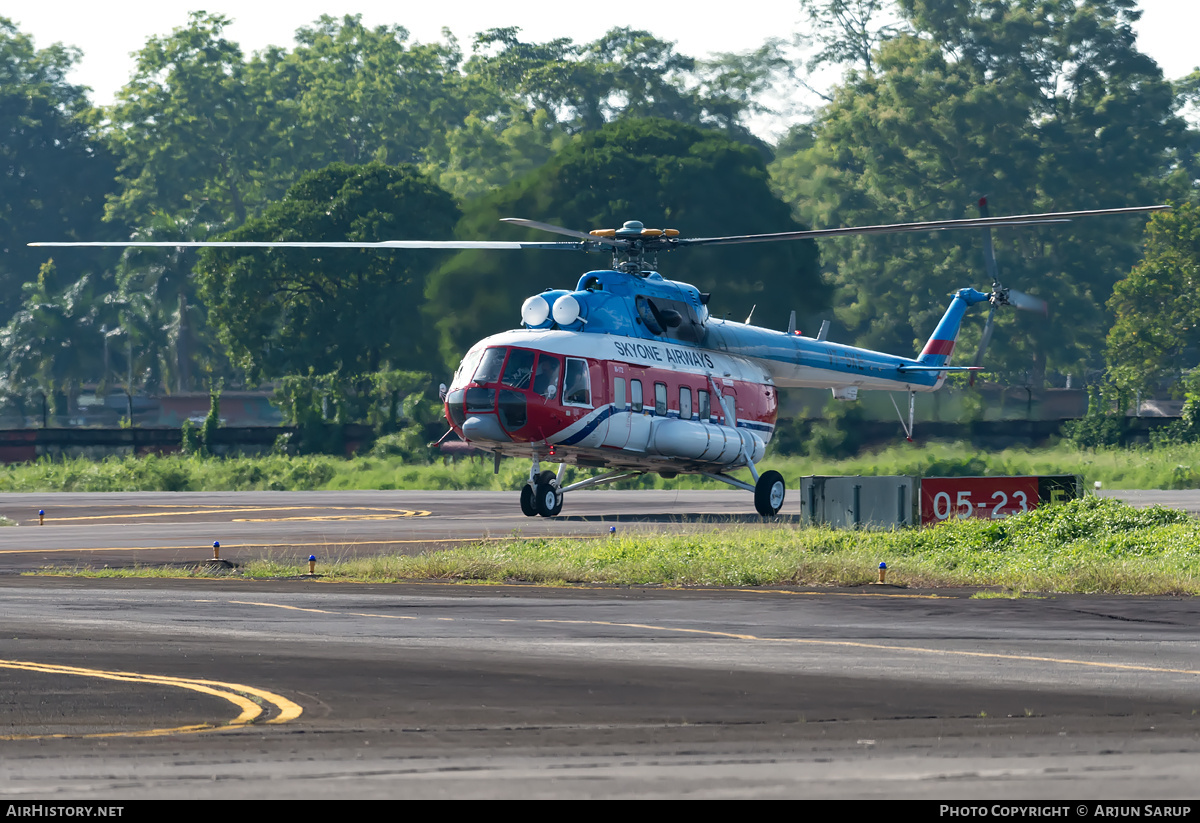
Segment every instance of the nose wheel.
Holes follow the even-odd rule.
[[[528,517],[532,517],[537,516],[538,512],[534,500],[534,488],[527,483],[522,487],[520,495],[520,505],[522,513]]]
[[[537,513],[543,517],[552,517],[557,515],[561,512],[565,495],[559,489],[556,483],[551,481],[538,483],[534,496]]]
[[[560,488],[556,473],[549,471],[543,471],[533,480],[523,486],[520,495],[520,504],[522,513],[530,518],[534,516],[551,517],[558,515],[562,509],[565,495]]]

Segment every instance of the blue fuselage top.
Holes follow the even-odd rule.
[[[950,369],[948,363],[966,307],[987,300],[988,296],[972,289],[959,289],[934,333],[917,359],[819,340],[811,337],[709,317],[707,297],[690,284],[666,280],[656,272],[627,273],[603,269],[582,275],[575,291],[548,290],[537,296],[546,300],[545,321],[525,326],[540,329],[558,328],[564,330],[668,342],[750,358],[760,363],[777,386],[833,387],[856,386],[866,389],[930,391],[939,387]]]

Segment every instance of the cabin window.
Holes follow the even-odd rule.
[[[561,369],[561,364],[558,358],[544,353],[539,355],[533,385],[534,394],[550,399],[556,397],[558,390],[558,382]]]
[[[480,365],[474,376],[474,382],[480,384],[495,383],[499,378],[506,352],[505,348],[488,348],[485,353]]]
[[[626,388],[624,378],[614,378],[614,405],[617,410],[623,410],[626,404]]]
[[[680,419],[689,421],[692,417],[692,393],[690,387],[681,387],[679,395],[680,413]]]
[[[528,387],[532,376],[535,356],[534,352],[520,349],[512,349],[504,369],[501,381],[504,385],[522,390]]]
[[[631,405],[632,412],[642,412],[644,407],[643,404],[643,392],[641,380],[634,379],[630,381]]]
[[[667,412],[667,386],[663,383],[655,383],[655,415],[666,416]]]
[[[707,422],[711,415],[710,409],[709,392],[705,390],[698,390],[698,415],[701,420]]]
[[[590,393],[590,382],[586,360],[571,358],[567,358],[563,395],[563,402],[567,404],[587,406],[591,406]]]

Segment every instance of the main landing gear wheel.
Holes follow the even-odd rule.
[[[768,471],[760,475],[755,487],[755,507],[759,514],[765,517],[773,516],[779,512],[783,505],[785,494],[785,484],[781,474],[776,471]]]
[[[534,489],[528,483],[522,487],[520,495],[520,504],[522,513],[528,517],[532,517],[537,516],[538,512],[534,500]]]
[[[544,517],[552,517],[557,515],[562,509],[564,495],[560,492],[555,485],[547,481],[540,481],[534,493],[534,501],[538,514]]]

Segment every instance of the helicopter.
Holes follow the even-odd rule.
[[[787,488],[779,471],[757,471],[777,422],[779,388],[830,388],[835,399],[856,400],[859,389],[908,393],[907,437],[911,441],[916,393],[938,391],[951,371],[979,372],[998,308],[1008,307],[1047,314],[1046,301],[1001,285],[991,240],[991,228],[1065,222],[1078,217],[1130,214],[1169,209],[1163,205],[991,217],[982,198],[979,218],[700,238],[683,237],[678,230],[650,228],[632,219],[618,229],[576,230],[524,218],[504,218],[502,222],[572,238],[567,241],[421,241],[341,242],[203,241],[30,243],[34,246],[61,246],[557,250],[612,253],[611,268],[584,272],[574,289],[548,289],[523,301],[520,328],[485,337],[468,350],[441,396],[450,431],[471,447],[493,454],[497,471],[502,456],[530,459],[530,471],[520,493],[520,510],[527,516],[555,517],[562,511],[566,493],[653,472],[669,480],[680,474],[699,474],[753,494],[756,511],[766,518],[779,513]],[[920,353],[911,358],[828,341],[828,320],[814,338],[796,330],[794,310],[786,332],[752,325],[752,315],[741,323],[710,316],[708,295],[687,283],[665,279],[658,270],[658,254],[692,247],[790,241],[851,235],[982,229],[986,270],[993,281],[989,292],[960,287]],[[974,366],[949,365],[967,308],[988,302],[989,311]],[[571,484],[563,482],[569,464],[600,470],[599,474]],[[748,468],[753,484],[729,474]],[[558,464],[556,471],[541,469],[546,462]]]

